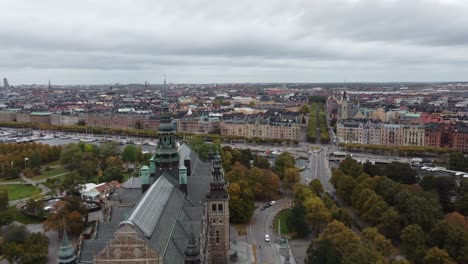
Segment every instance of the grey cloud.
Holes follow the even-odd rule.
[[[46,0],[40,1],[2,1],[0,10],[10,10],[0,17],[0,72],[22,78],[24,82],[36,82],[48,78],[53,71],[61,81],[91,83],[121,78],[133,82],[148,78],[156,78],[153,73],[167,71],[171,72],[175,82],[192,82],[236,81],[236,76],[242,81],[341,81],[345,75],[366,80],[432,80],[467,79],[461,72],[468,71],[468,18],[465,14],[468,10],[468,5],[461,0],[448,3],[432,0],[405,1],[401,0],[331,0],[309,1],[303,0],[281,1],[171,1],[60,1]]]

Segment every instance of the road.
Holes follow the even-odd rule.
[[[325,191],[333,194],[335,191],[333,187],[330,182],[331,172],[329,168],[329,164],[327,158],[327,152],[322,149],[315,151],[310,155],[309,160],[309,165],[307,170],[306,168],[306,174],[308,174],[308,179],[312,180],[317,179],[321,182],[323,186]]]
[[[277,232],[273,230],[272,226],[275,215],[284,208],[290,208],[292,200],[289,198],[285,198],[276,201],[276,204],[262,211],[260,209],[266,203],[256,203],[256,206],[258,206],[255,211],[250,224],[247,231],[249,235],[249,241],[252,245],[256,247],[256,263],[261,264],[265,263],[272,264],[277,263],[278,256],[276,250],[275,252],[272,246],[272,243],[277,243]],[[270,238],[270,242],[265,242],[265,234],[269,234]]]

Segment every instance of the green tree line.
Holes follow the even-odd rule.
[[[423,260],[433,258],[436,253],[446,255],[451,262],[466,263],[468,259],[468,238],[466,218],[458,212],[453,212],[445,216],[443,211],[442,192],[437,190],[438,185],[431,180],[423,180],[421,184],[403,184],[383,176],[370,176],[365,173],[362,167],[349,157],[341,163],[339,169],[333,170],[331,181],[343,201],[353,206],[365,222],[390,239],[401,242],[401,249],[408,259],[415,263],[428,263]],[[463,212],[467,206],[466,181],[460,184],[460,189],[451,196],[457,206],[453,206]]]

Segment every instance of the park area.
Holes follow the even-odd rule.
[[[37,194],[41,194],[41,190],[37,187],[31,185],[23,184],[13,184],[9,185],[3,185],[2,188],[5,188],[8,192],[8,200],[10,201],[27,198]]]

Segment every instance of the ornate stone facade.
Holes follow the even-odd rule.
[[[129,226],[124,226],[117,231],[114,238],[109,243],[106,248],[97,255],[93,261],[93,263],[100,264],[113,264],[117,263],[126,264],[158,264],[162,263],[162,260],[156,252],[150,248],[144,239],[140,238],[137,232]]]

